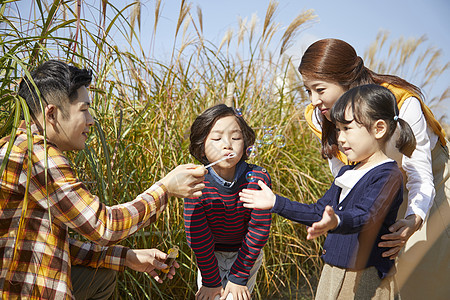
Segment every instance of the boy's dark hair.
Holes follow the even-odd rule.
[[[244,152],[241,160],[249,159],[245,150],[250,146],[254,144],[255,138],[255,134],[253,130],[246,122],[236,111],[234,108],[226,106],[225,104],[220,104],[209,108],[196,118],[191,127],[190,134],[190,143],[189,150],[192,155],[203,164],[207,164],[210,163],[205,156],[205,141],[216,121],[221,118],[228,116],[235,116],[242,132],[244,144]]]
[[[387,142],[393,135],[397,127],[397,121],[400,125],[401,129],[399,138],[396,142],[396,146],[400,152],[409,157],[410,157],[416,146],[416,140],[413,132],[408,123],[402,119],[398,118],[399,112],[395,97],[390,90],[382,86],[375,84],[369,84],[358,86],[351,89],[344,93],[337,101],[331,110],[331,120],[334,124],[337,122],[344,124],[348,124],[354,121],[370,130],[370,127],[378,120],[384,120],[388,126],[388,130],[384,139]],[[353,118],[349,120],[345,118],[345,114],[348,108],[351,108]],[[337,135],[333,135],[335,137],[328,141],[337,145]]]
[[[61,109],[64,117],[69,117],[65,109],[67,104],[71,103],[78,97],[77,90],[83,86],[88,87],[92,80],[92,70],[80,69],[57,60],[50,60],[43,63],[30,73],[33,80],[40,93],[44,105],[52,104]],[[24,98],[30,110],[31,115],[36,118],[41,112],[41,108],[38,95],[34,86],[28,77],[24,76],[20,84],[18,94]]]

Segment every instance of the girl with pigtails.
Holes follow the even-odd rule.
[[[309,226],[307,240],[326,234],[322,257],[325,263],[317,288],[316,299],[394,299],[397,289],[394,268],[394,260],[382,255],[384,249],[379,246],[382,236],[390,233],[389,228],[395,223],[398,211],[403,199],[403,177],[397,163],[385,154],[386,145],[393,140],[399,152],[408,157],[414,152],[416,141],[411,128],[406,121],[399,117],[395,97],[387,88],[372,84],[355,87],[343,94],[329,112],[330,119],[335,125],[332,135],[330,131],[330,141],[336,144],[349,161],[358,162],[351,165],[344,165],[339,171],[330,189],[316,203],[308,204],[296,202],[275,194],[261,181],[257,182],[262,190],[244,189],[239,196],[245,207],[253,209],[268,209],[286,218]]]

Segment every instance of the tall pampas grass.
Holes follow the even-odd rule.
[[[290,59],[283,55],[301,31],[316,19],[313,10],[302,12],[288,25],[275,22],[278,2],[270,1],[261,25],[256,15],[238,22],[238,28],[230,28],[217,46],[203,38],[203,13],[198,6],[194,15],[188,1],[181,0],[170,61],[164,62],[148,55],[152,49],[144,49],[139,38],[139,20],[141,16],[141,0],[122,8],[104,0],[95,6],[83,1],[52,1],[36,0],[32,2],[33,15],[17,14],[16,0],[0,4],[1,29],[0,42],[0,71],[2,79],[0,93],[0,137],[14,133],[24,109],[17,97],[19,79],[40,63],[53,57],[78,66],[93,69],[95,78],[90,90],[95,123],[84,151],[68,154],[80,179],[109,206],[129,201],[180,164],[195,162],[188,152],[189,128],[196,116],[207,108],[228,98],[229,104],[241,109],[244,117],[255,130],[259,140],[269,130],[273,136],[282,134],[287,141],[284,147],[262,143],[257,156],[249,161],[266,168],[273,179],[273,190],[295,201],[311,203],[317,200],[329,186],[332,180],[327,164],[319,155],[319,143],[303,121],[303,109],[308,100],[301,86],[298,72]],[[307,242],[305,227],[275,215],[269,240],[263,251],[265,256],[253,295],[255,299],[312,299],[322,265],[320,257],[322,239]],[[120,243],[133,248],[156,248],[166,251],[174,245],[180,246],[179,269],[174,279],[159,285],[147,274],[127,270],[120,274],[115,296],[121,299],[193,299],[197,289],[195,257],[187,244],[183,224],[183,199],[171,198],[167,209],[155,223]],[[368,66],[379,71],[404,71],[407,65],[426,74],[417,84],[428,87],[449,65],[438,65],[439,49],[429,49],[413,62],[411,56],[419,48],[404,40],[387,45],[387,37],[380,35],[369,50]],[[164,1],[156,0],[154,7],[154,29],[150,47],[155,48],[155,36]],[[391,61],[384,61],[376,55],[386,47],[395,55]],[[448,90],[440,99],[430,100],[440,103],[448,98]],[[126,40],[129,47],[119,46],[118,40]],[[422,38],[414,41],[422,44]]]

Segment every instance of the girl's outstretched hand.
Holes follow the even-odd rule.
[[[265,185],[263,181],[259,180],[258,184],[261,188],[261,190],[256,190],[244,189],[239,193],[240,199],[244,203],[243,206],[247,208],[256,209],[264,209],[262,210],[270,209],[274,206],[276,197],[270,188],[266,185]]]
[[[332,207],[327,205],[324,211],[322,219],[318,222],[313,223],[312,226],[307,229],[308,234],[306,239],[310,240],[318,237],[325,234],[326,233],[330,230],[334,229],[338,226],[339,222],[339,218],[338,217],[335,213]]]

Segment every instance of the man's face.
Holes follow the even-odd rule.
[[[82,86],[77,90],[78,98],[70,104],[66,106],[64,114],[59,109],[57,114],[55,130],[55,134],[50,140],[57,145],[59,149],[63,151],[80,150],[85,149],[85,143],[87,139],[90,127],[94,124],[94,120],[89,110],[91,102],[86,87]]]

